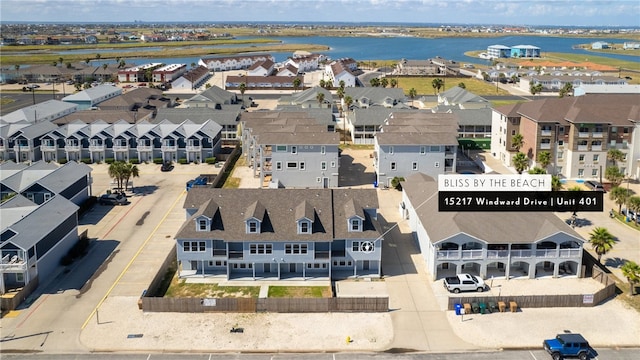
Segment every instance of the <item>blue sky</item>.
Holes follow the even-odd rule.
[[[392,22],[490,24],[588,26],[640,26],[640,0],[404,0],[106,0],[0,0],[0,21],[57,22],[130,22],[137,20],[148,22],[161,21],[203,21],[230,22],[281,21],[366,22]]]

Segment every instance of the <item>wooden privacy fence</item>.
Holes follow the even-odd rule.
[[[32,293],[39,284],[39,280],[37,276],[32,278],[29,283],[20,289],[14,292],[10,292],[3,295],[0,300],[0,311],[11,311],[17,309],[20,304]]]
[[[142,309],[146,312],[186,312],[195,313],[218,312],[263,312],[286,313],[351,312],[388,312],[388,297],[346,298],[219,298],[213,299],[187,298],[142,297]]]
[[[610,298],[616,294],[616,287],[615,283],[609,276],[595,265],[592,270],[592,278],[603,284],[604,288],[593,294],[538,295],[506,296],[461,296],[449,297],[448,302],[448,310],[454,310],[456,304],[473,303],[487,303],[492,302],[497,303],[501,301],[507,303],[515,301],[520,308],[562,307],[593,307]]]

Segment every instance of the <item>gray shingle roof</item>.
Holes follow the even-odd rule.
[[[92,169],[87,165],[83,163],[79,163],[71,160],[56,170],[46,175],[36,182],[58,195],[62,191],[81,178],[86,176],[91,173]]]
[[[221,110],[213,108],[207,107],[177,108],[162,108],[158,110],[156,115],[152,122],[157,123],[163,120],[167,120],[173,123],[180,123],[187,119],[188,119],[195,123],[203,123],[208,120],[212,120],[221,125],[237,124],[241,111],[241,105],[223,105]]]
[[[193,188],[188,191],[184,206],[185,210],[208,205],[208,200],[213,200],[218,206],[220,224],[214,225],[213,231],[196,231],[195,215],[186,221],[176,235],[176,239],[219,239],[232,242],[253,241],[331,241],[335,239],[366,239],[377,238],[380,234],[376,221],[364,213],[363,209],[378,209],[377,192],[371,189],[229,189]],[[365,217],[364,232],[348,232],[346,204],[353,199]],[[299,206],[305,206],[305,216],[313,209],[313,234],[297,234],[297,221],[300,215]],[[260,233],[247,235],[245,220],[252,216],[258,217],[260,213],[264,215]],[[255,211],[258,207],[258,203],[262,206],[258,215]]]
[[[2,179],[2,184],[17,193],[20,193],[30,185],[58,169],[57,165],[53,163],[49,163],[42,161],[38,161],[18,172],[16,172],[12,175]]]
[[[0,119],[8,123],[14,123],[23,120],[33,123],[40,119],[45,119],[56,114],[63,113],[67,111],[75,111],[79,105],[72,104],[57,100],[48,100],[37,104],[28,106],[27,106],[3,116]]]
[[[438,185],[436,181],[427,175],[420,173],[408,177],[402,184],[403,189],[413,206],[417,207],[416,212],[419,219],[425,228],[432,243],[436,243],[461,233],[474,237],[492,244],[523,243],[532,243],[557,233],[563,232],[573,237],[578,241],[584,241],[578,234],[553,213],[548,212],[438,212]]]

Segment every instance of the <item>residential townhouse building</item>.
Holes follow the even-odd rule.
[[[407,219],[425,262],[427,273],[435,280],[461,273],[472,273],[482,278],[531,279],[546,277],[582,277],[582,257],[585,240],[561,219],[551,212],[463,212],[438,212],[438,184],[433,178],[421,173],[409,176],[402,184],[402,202],[400,208],[403,218]]]
[[[98,110],[103,111],[115,111],[131,113],[135,116],[136,122],[153,117],[158,109],[172,106],[172,100],[163,94],[162,90],[154,88],[148,88],[145,87],[132,90],[102,102],[98,105]]]
[[[333,96],[329,90],[318,86],[317,86],[283,96],[278,100],[278,107],[285,106],[297,106],[301,108],[326,108],[331,109],[333,106]],[[319,94],[322,94],[322,102],[319,101]]]
[[[178,89],[193,90],[198,88],[204,85],[211,75],[206,67],[202,66],[200,66],[191,69],[178,78],[173,81],[171,85],[172,89]]]
[[[617,164],[622,173],[633,179],[640,179],[640,167],[638,163],[640,158],[640,116],[637,105],[640,101],[640,94],[589,94],[577,97],[536,100],[531,102],[494,108],[492,120],[492,155],[502,161],[506,166],[510,166],[515,150],[510,143],[514,134],[523,134],[524,146],[519,150],[527,155],[531,166],[536,165],[537,154],[543,151],[549,152],[552,160],[547,172],[569,179],[587,179],[602,180],[608,163],[607,154],[610,149],[617,149],[625,154],[625,159]]]
[[[402,88],[361,87],[347,87],[344,91],[344,96],[341,100],[342,105],[344,106],[344,97],[349,96],[353,99],[352,107],[365,108],[372,106],[379,106],[387,108],[397,108],[405,102],[407,98]],[[334,86],[338,86],[340,84],[334,84]]]
[[[260,61],[256,62],[250,66],[247,70],[247,76],[269,76],[274,72],[275,64],[272,60],[268,60]]]
[[[460,109],[470,109],[491,108],[491,103],[487,100],[460,87],[456,86],[449,89],[438,94],[437,99],[438,105],[450,106],[459,108]]]
[[[225,105],[238,104],[239,101],[236,93],[228,91],[214,85],[208,89],[185,100],[181,103],[181,107],[186,108],[206,107],[211,108],[221,108]]]
[[[178,78],[187,72],[187,64],[169,64],[162,67],[156,69],[152,71],[152,82],[159,82],[163,83],[170,82]]]
[[[345,87],[355,87],[357,83],[357,76],[361,74],[361,72],[357,67],[357,62],[351,58],[347,58],[343,59],[337,60],[325,65],[324,73],[326,77],[325,81],[331,82],[334,87],[338,87],[341,82],[344,82]]]
[[[511,48],[507,46],[501,45],[491,45],[487,47],[487,51],[486,52],[490,59],[491,58],[509,58],[511,55]]]
[[[511,47],[511,52],[510,57],[515,58],[537,58],[541,57],[541,48],[531,45],[517,45]]]
[[[163,66],[161,63],[149,63],[141,65],[118,70],[117,75],[119,82],[136,82],[151,81],[152,77],[153,71]]]
[[[299,74],[298,68],[292,65],[287,63],[287,64],[278,69],[276,75],[279,76],[291,77],[296,76]],[[301,79],[301,84],[303,84],[304,83],[303,76]]]
[[[48,121],[29,124],[21,123],[10,124],[1,128],[7,132],[2,131],[2,156],[4,160],[14,160],[17,162],[36,161],[41,160],[41,151],[42,137],[50,131],[54,130],[58,126]]]
[[[300,84],[303,84],[304,78],[301,76],[282,76],[278,75],[268,76],[254,76],[251,75],[247,76],[227,76],[225,79],[225,88],[230,89],[239,89],[242,83],[248,89],[252,90],[257,89],[294,89],[294,82],[296,78],[300,80]]]
[[[187,215],[187,220],[175,236],[180,278],[193,276],[218,277],[228,280],[278,280],[335,279],[353,277],[379,277],[381,273],[382,236],[377,219],[378,200],[376,191],[371,189],[226,189],[194,188],[188,192],[184,205]]]
[[[222,57],[203,58],[198,61],[198,65],[206,67],[209,71],[223,71],[247,69],[257,62],[269,60],[275,63],[275,58],[269,54],[255,54],[253,55],[246,55]]]
[[[319,54],[308,54],[310,55],[296,56],[290,57],[285,61],[285,65],[291,65],[297,69],[296,75],[302,72],[314,71],[319,69],[321,63],[327,59],[325,55]]]
[[[13,152],[13,138],[10,136],[14,134],[20,129],[29,126],[30,124],[26,122],[9,123],[5,123],[2,121],[0,121],[0,161],[5,161],[10,160],[13,156],[15,160],[15,155]]]
[[[421,60],[401,59],[396,66],[396,72],[400,75],[437,75],[439,72],[439,67],[433,63],[430,59],[425,60]]]
[[[376,183],[382,186],[390,186],[393,178],[405,178],[414,173],[422,173],[435,177],[441,174],[456,173],[458,120],[454,114],[445,114],[420,111],[418,112],[400,112],[390,114],[374,138],[373,164],[376,175]]]
[[[220,137],[222,141],[222,145],[233,145],[237,144],[240,137],[239,130],[240,132],[240,115],[242,110],[240,105],[223,105],[218,109],[210,107],[169,108],[159,109],[157,115],[151,122],[156,123],[165,120],[175,123],[179,123],[187,119],[197,124],[201,124],[208,121],[212,121],[221,126],[221,132]]]
[[[401,112],[411,112],[416,110],[411,109],[395,108],[389,108],[381,106],[372,106],[363,108],[356,107],[349,111],[344,111],[344,118],[345,126],[350,135],[350,139],[353,144],[364,145],[374,145],[375,135],[379,132],[381,127],[390,114]]]
[[[567,83],[571,84],[574,88],[584,85],[595,85],[614,86],[627,85],[628,81],[625,79],[612,76],[590,76],[581,74],[577,76],[563,75],[537,75],[520,77],[519,88],[524,91],[529,91],[531,85],[541,84],[544,91],[557,91],[563,88]]]

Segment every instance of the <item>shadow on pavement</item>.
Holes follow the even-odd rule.
[[[402,233],[397,223],[391,222],[387,222],[383,216],[379,215],[378,219],[385,234],[383,243],[384,249],[382,253],[382,274],[384,277],[395,276],[418,273],[411,256],[420,253],[411,233]]]

